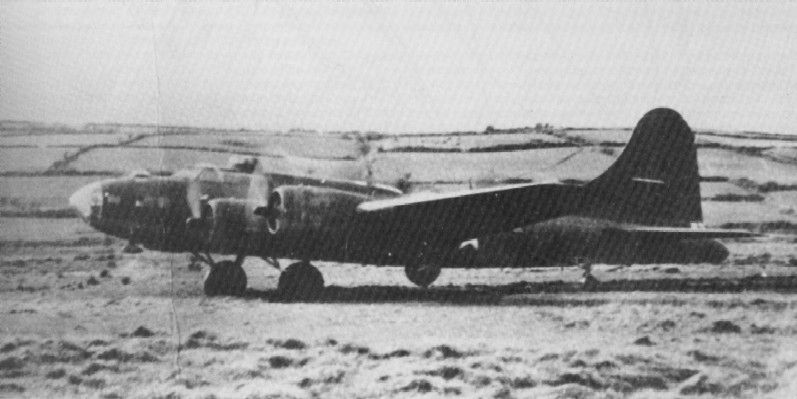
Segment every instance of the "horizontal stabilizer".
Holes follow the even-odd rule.
[[[735,238],[754,237],[759,235],[745,230],[735,229],[720,229],[698,228],[674,227],[649,226],[631,225],[620,225],[615,228],[622,232],[635,235],[650,237],[656,236],[657,237],[677,239],[701,239],[724,238]]]

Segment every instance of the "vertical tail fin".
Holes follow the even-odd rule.
[[[587,185],[586,212],[592,216],[611,219],[619,222],[663,226],[688,226],[692,223],[702,221],[698,168],[694,134],[682,117],[675,111],[664,107],[647,112],[638,123],[629,142],[614,164],[598,177]]]

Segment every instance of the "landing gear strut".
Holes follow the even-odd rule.
[[[247,282],[247,277],[245,272],[242,267],[244,257],[238,256],[235,261],[226,261],[214,262],[208,253],[204,256],[196,254],[196,258],[209,265],[209,271],[204,282],[204,293],[208,296],[242,296],[246,290]]]
[[[121,252],[131,254],[135,254],[143,252],[143,250],[138,244],[138,239],[140,236],[140,228],[134,226],[130,230],[129,240],[127,244],[123,248]]]
[[[596,279],[592,273],[592,264],[588,262],[582,265],[582,269],[584,270],[583,275],[583,289],[589,291],[595,290],[599,284],[599,280]]]
[[[307,260],[290,264],[280,275],[278,282],[278,292],[282,297],[292,299],[310,299],[315,298],[323,292],[324,285],[323,274]]]

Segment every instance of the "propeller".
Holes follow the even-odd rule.
[[[280,225],[280,221],[286,210],[285,211],[281,193],[277,191],[273,191],[270,195],[266,206],[256,208],[253,214],[266,218],[267,228],[271,234],[275,234],[279,231]]]

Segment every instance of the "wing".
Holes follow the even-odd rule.
[[[457,241],[507,231],[514,228],[565,215],[578,208],[581,198],[581,186],[557,183],[537,184],[529,184],[502,186],[483,189],[441,194],[432,194],[426,193],[382,200],[368,201],[360,204],[357,209],[361,221],[384,232],[390,232],[394,237],[418,240],[427,237],[444,237],[448,240]]]

